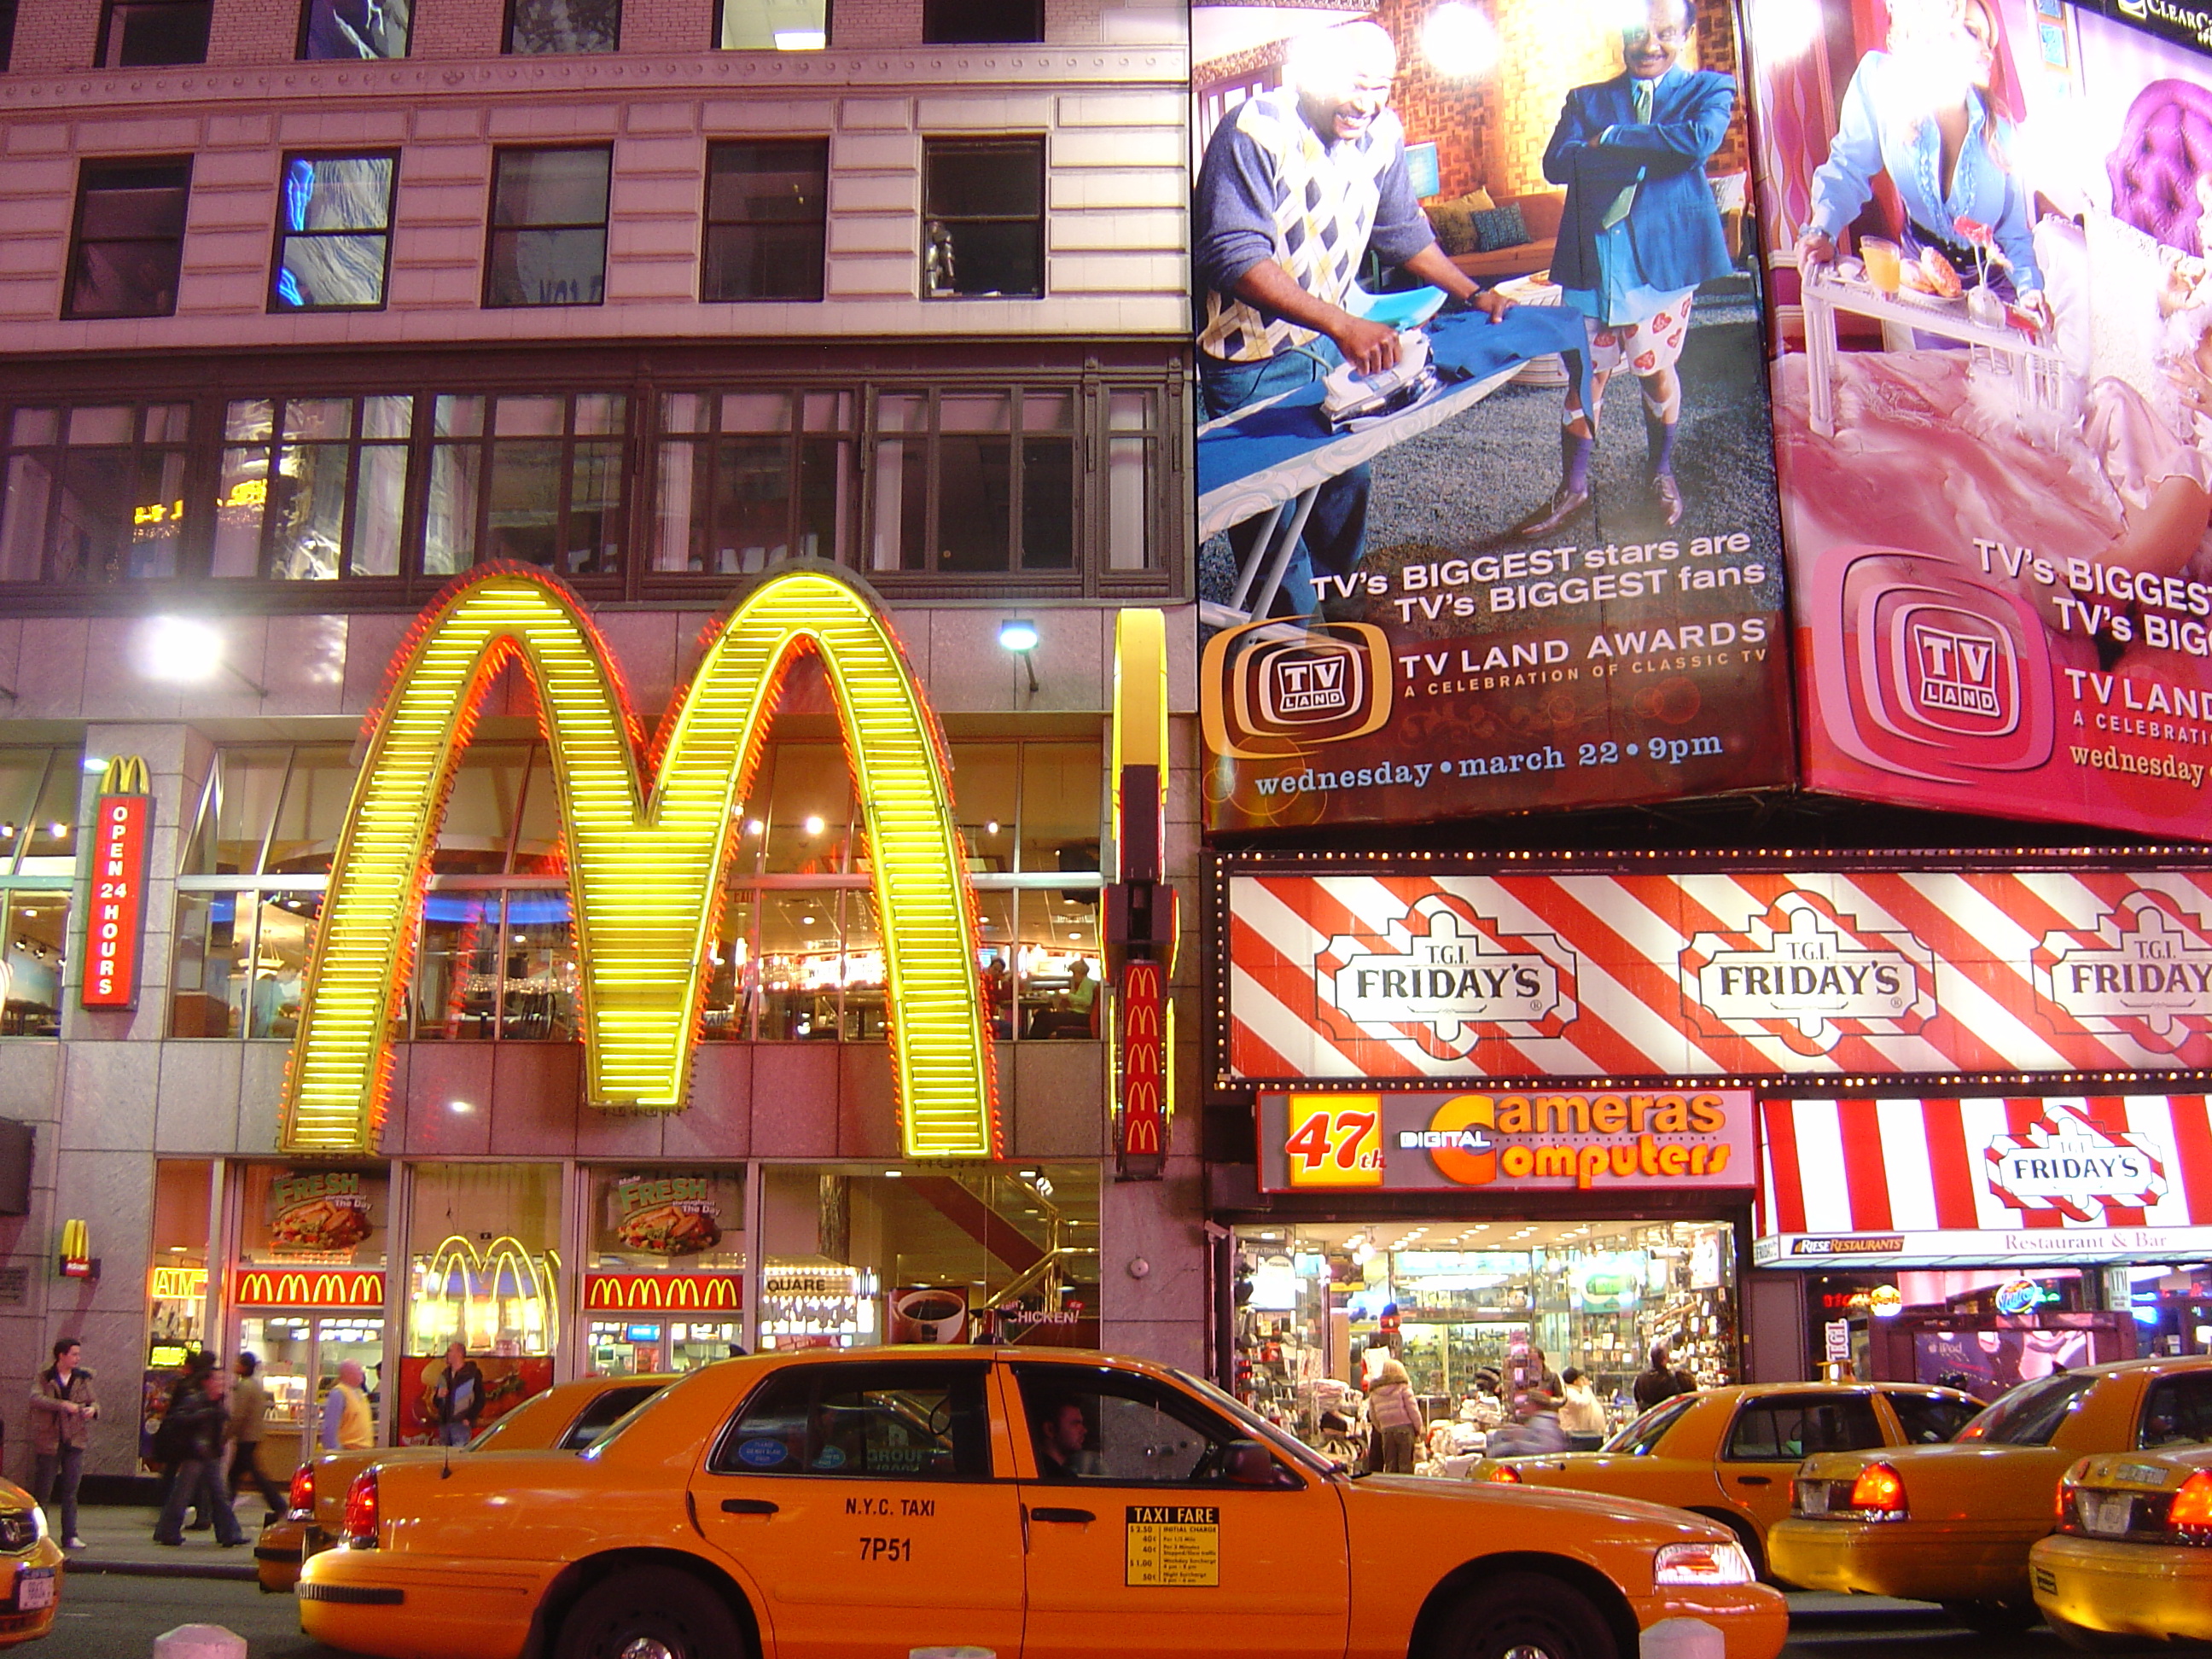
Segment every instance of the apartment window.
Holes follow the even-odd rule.
[[[724,575],[758,572],[769,562],[792,556],[836,558],[850,544],[847,524],[854,451],[854,395],[845,391],[665,393],[662,400],[654,570]]]
[[[872,568],[881,571],[988,573],[1072,571],[1074,567],[1075,396],[1065,389],[883,392],[875,398],[874,445],[868,468],[872,510]]]
[[[1043,39],[1042,0],[923,0],[923,38],[926,44],[1003,44],[1041,42]]]
[[[4,72],[10,67],[12,60],[12,47],[18,9],[17,0],[0,0],[0,72]]]
[[[0,748],[0,1036],[58,1036],[69,927],[70,889],[76,865],[78,811],[84,776],[82,746]]]
[[[626,398],[611,392],[541,395],[439,394],[434,399],[422,568],[431,575],[452,574],[492,560],[514,560],[570,574],[607,574],[621,570],[623,553]]]
[[[620,0],[509,0],[507,52],[511,54],[526,55],[613,52],[617,50],[621,13]]]
[[[272,311],[380,308],[385,302],[396,155],[335,157],[288,156],[283,181],[270,305]]]
[[[830,25],[830,0],[720,0],[717,40],[722,50],[820,51],[827,46]]]
[[[822,300],[826,214],[827,141],[812,139],[787,142],[714,143],[708,150],[702,295],[703,301]]]
[[[1043,231],[1044,143],[1042,137],[1007,139],[926,139],[924,144],[924,198],[923,294],[929,298],[1040,297],[1044,292]]]
[[[177,576],[186,514],[185,479],[190,404],[176,404],[17,407],[8,426],[5,501],[0,508],[0,581],[99,584]]]
[[[611,149],[599,147],[568,149],[501,150],[495,156],[484,304],[492,307],[598,305],[604,298]]]
[[[64,316],[70,319],[167,316],[175,310],[191,173],[190,159],[85,161],[81,171]]]
[[[399,574],[415,401],[411,396],[239,400],[228,404],[210,573],[218,577],[299,580],[391,577]]]
[[[307,0],[303,9],[299,57],[310,60],[383,59],[406,58],[410,50],[410,0]]]
[[[107,68],[193,64],[205,62],[211,11],[210,0],[108,0],[102,20],[100,65]]]

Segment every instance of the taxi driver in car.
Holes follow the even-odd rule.
[[[1096,1454],[1085,1450],[1089,1438],[1088,1419],[1081,1405],[1074,1400],[1049,1401],[1036,1414],[1033,1425],[1039,1476],[1047,1482],[1079,1480],[1097,1474]]]

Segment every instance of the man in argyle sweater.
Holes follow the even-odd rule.
[[[1199,315],[1200,398],[1208,419],[1321,379],[1343,362],[1370,374],[1395,365],[1396,331],[1353,316],[1345,307],[1367,252],[1495,318],[1510,302],[1481,289],[1444,256],[1417,203],[1407,170],[1402,129],[1387,106],[1396,66],[1396,47],[1383,28],[1364,21],[1309,35],[1294,46],[1285,87],[1247,101],[1224,118],[1209,143],[1196,181],[1194,260]],[[1301,543],[1311,571],[1346,577],[1362,557],[1370,480],[1364,465],[1322,485]],[[1296,560],[1282,591],[1291,615],[1313,610],[1311,584]],[[1241,564],[1259,527],[1249,523],[1230,532]]]

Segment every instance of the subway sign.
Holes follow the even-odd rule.
[[[337,849],[307,974],[282,1107],[281,1149],[333,1155],[373,1152],[386,1102],[390,1014],[410,975],[416,921],[447,794],[484,695],[501,670],[519,661],[533,681],[559,794],[579,970],[578,1000],[590,1103],[614,1113],[676,1112],[684,1106],[705,983],[703,966],[722,896],[733,820],[759,761],[784,674],[801,653],[818,656],[831,689],[864,817],[886,969],[890,1047],[902,1147],[906,1157],[993,1158],[1001,1146],[990,1032],[979,995],[975,903],[949,796],[944,738],[886,619],[864,584],[834,566],[799,561],[757,582],[709,634],[700,665],[648,742],[609,649],[569,588],[537,569],[488,565],[455,583],[424,613],[395,657]]]

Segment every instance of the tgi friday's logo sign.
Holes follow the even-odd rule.
[[[1778,1036],[1799,1054],[1825,1054],[1846,1035],[1904,1035],[1916,1032],[1937,1012],[1933,951],[1908,931],[1862,927],[1812,893],[1787,892],[1740,931],[1696,933],[1680,957],[1680,977],[1692,1023],[1711,1033]]]
[[[1315,966],[1319,1012],[1326,1025],[1357,1027],[1341,1036],[1410,1036],[1437,1058],[1465,1059],[1482,1036],[1555,1036],[1579,1015],[1576,995],[1577,955],[1553,935],[1510,933],[1449,895],[1431,893],[1417,900],[1404,916],[1389,921],[1381,937],[1354,934],[1333,936]]]
[[[2057,1212],[2069,1221],[2090,1224],[2113,1224],[2107,1212],[2114,1209],[2148,1209],[2167,1191],[2166,1170],[2173,1154],[2157,1137],[2132,1128],[2117,1131],[2097,1125],[2080,1107],[2049,1101],[2041,1117],[2025,1128],[1994,1138],[1984,1149],[1984,1174],[1990,1193],[2007,1206],[2026,1212]]]
[[[2175,910],[2164,895],[2140,890],[2129,896],[2092,931],[2047,933],[2033,957],[2038,988],[2045,1000],[2089,1031],[2128,1035],[2152,1048],[2173,1049],[2191,1036],[2212,1028],[2212,939]]]

